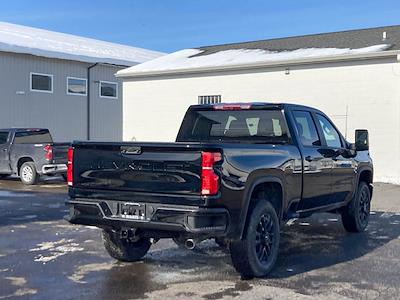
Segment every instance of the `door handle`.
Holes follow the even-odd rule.
[[[311,156],[306,156],[305,159],[306,161],[311,162],[313,160]]]
[[[3,148],[3,152],[7,152],[8,151],[6,147],[4,150]]]

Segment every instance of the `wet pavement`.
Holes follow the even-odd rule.
[[[0,180],[0,299],[155,299],[310,299],[400,299],[400,186],[376,183],[370,224],[365,234],[348,234],[342,228],[339,215],[319,214],[307,219],[298,220],[283,228],[281,250],[276,268],[268,278],[243,281],[233,269],[228,252],[220,248],[211,240],[203,242],[193,251],[178,248],[171,240],[163,240],[154,245],[143,261],[136,263],[119,263],[108,256],[103,247],[98,228],[69,225],[62,217],[68,212],[64,206],[67,189],[62,181],[54,178],[32,188],[23,186],[16,180]]]

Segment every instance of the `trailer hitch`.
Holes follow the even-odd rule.
[[[140,237],[138,233],[138,229],[136,228],[122,228],[120,232],[120,238],[128,240],[132,242],[137,242],[140,238]]]

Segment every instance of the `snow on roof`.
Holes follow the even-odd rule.
[[[145,62],[162,56],[164,53],[133,47],[67,34],[55,32],[29,27],[2,22],[0,22],[0,51],[18,53],[22,53],[45,57],[70,60],[92,63],[105,63],[119,65],[132,66],[136,64]]]
[[[128,68],[119,71],[116,75],[125,76],[151,72],[180,70],[213,67],[236,65],[263,62],[289,61],[291,60],[345,55],[369,53],[383,51],[389,48],[390,44],[381,44],[362,48],[355,49],[345,48],[307,48],[288,51],[271,51],[260,49],[234,49],[216,52],[208,55],[200,55],[205,50],[197,49],[186,49],[172,53],[156,59]]]

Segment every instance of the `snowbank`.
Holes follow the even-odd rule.
[[[214,67],[232,65],[237,65],[249,63],[266,62],[281,61],[319,57],[368,53],[383,51],[391,46],[387,44],[381,44],[368,47],[355,49],[343,48],[308,48],[289,51],[284,51],[278,52],[259,49],[243,49],[227,50],[207,55],[194,56],[203,52],[203,50],[195,49],[186,49],[155,59],[151,61],[119,71],[117,75],[125,75],[144,72],[175,70],[209,67]]]
[[[18,53],[22,53],[45,57],[63,59],[94,63],[96,62],[130,66],[145,62],[159,57],[165,54],[159,52],[117,44],[107,42],[98,40],[60,33],[8,23],[0,22],[0,51]]]

